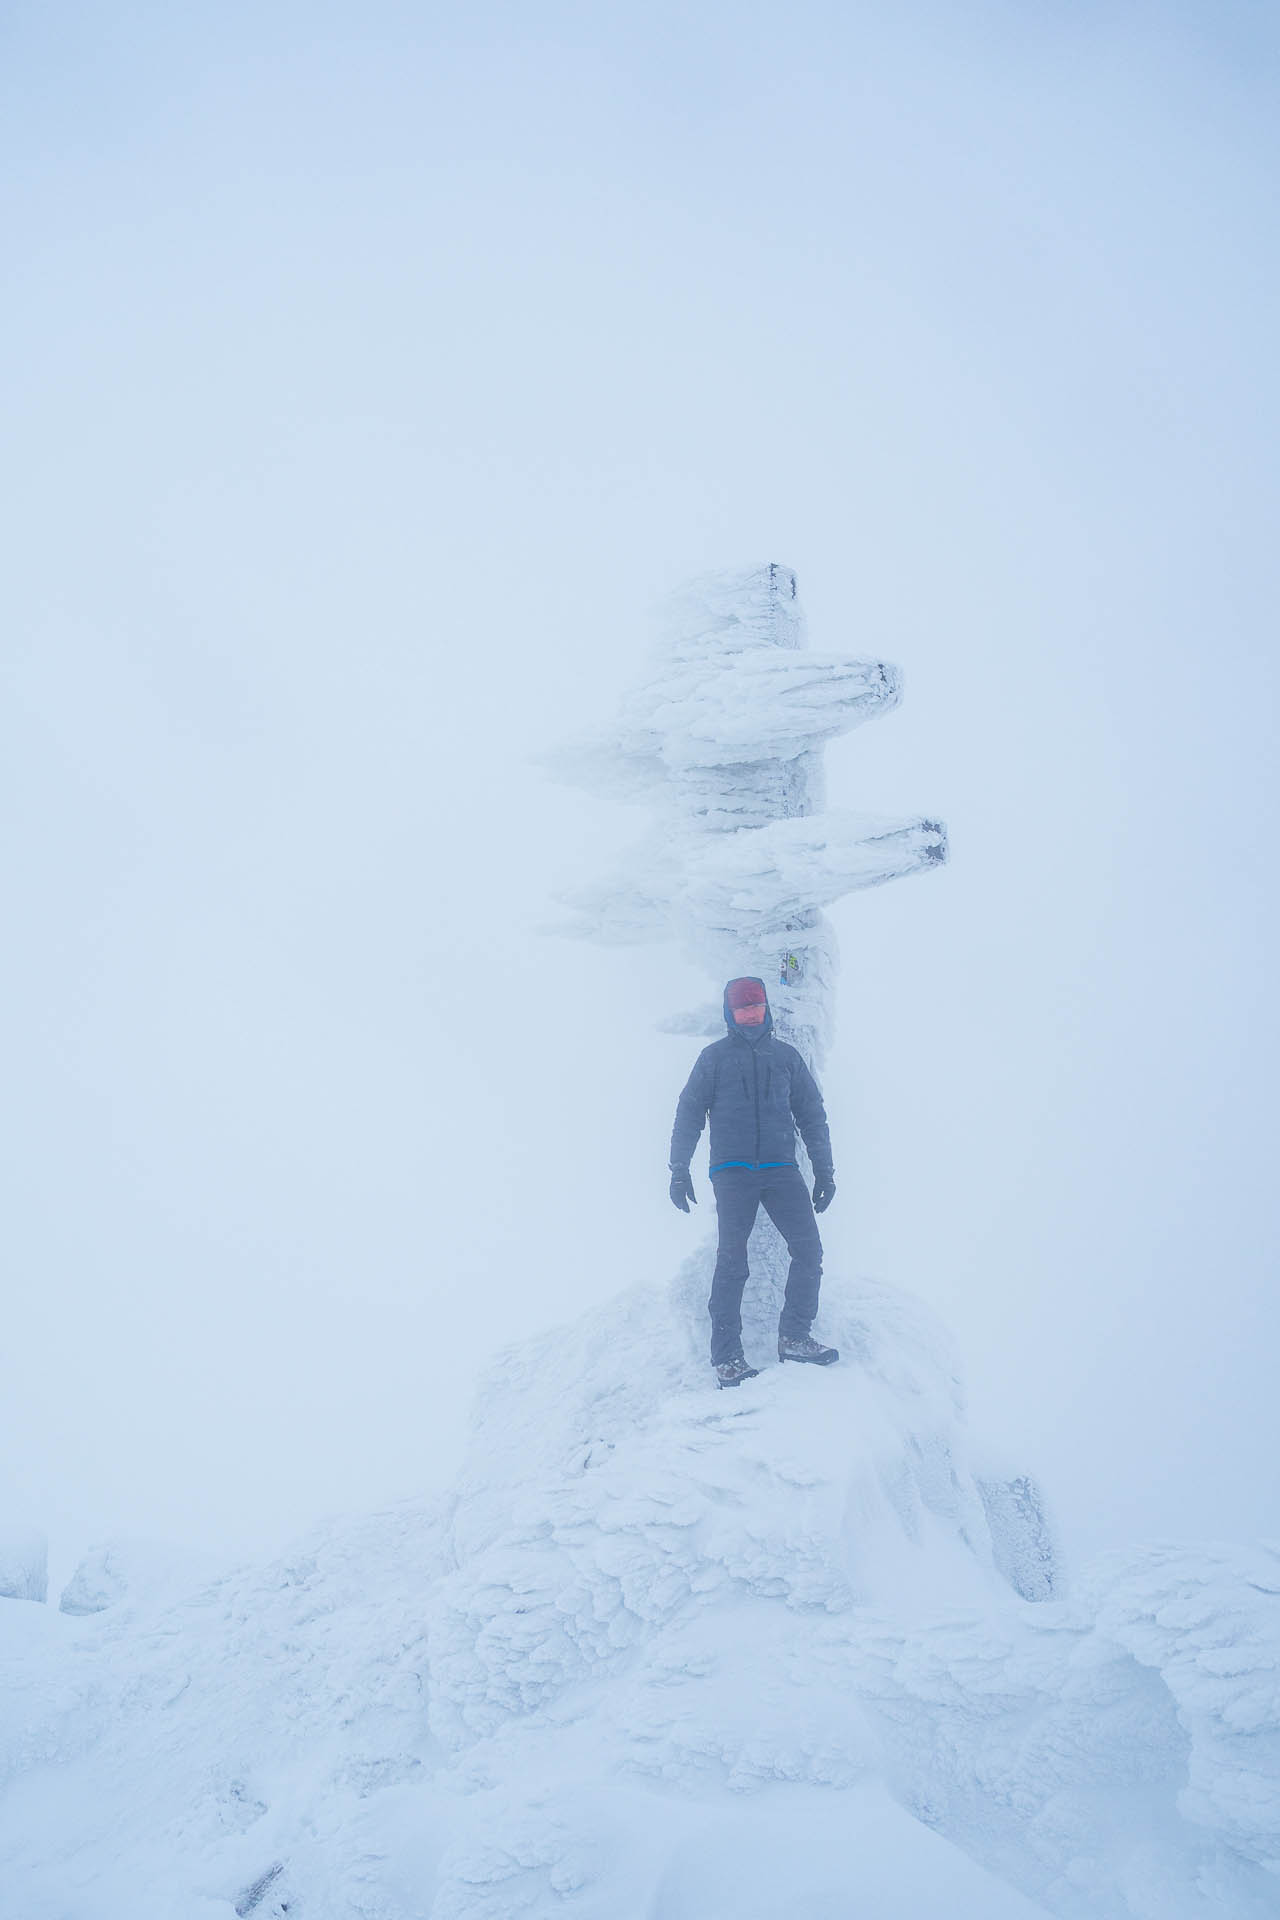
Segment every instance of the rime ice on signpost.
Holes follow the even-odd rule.
[[[820,1070],[832,1034],[837,960],[834,932],[821,910],[840,897],[944,862],[946,830],[930,819],[884,820],[825,809],[822,753],[826,742],[899,704],[901,672],[884,662],[808,648],[792,570],[772,564],[696,580],[672,599],[651,675],[626,698],[614,726],[557,754],[551,766],[561,779],[616,798],[650,799],[657,816],[653,833],[634,852],[624,871],[565,898],[575,917],[562,931],[612,944],[675,939],[720,985],[733,975],[759,975],[768,984],[777,1030]],[[753,1282],[765,1281],[758,1312],[775,1318],[785,1270],[785,1251],[763,1213],[751,1247]],[[667,1031],[717,1036],[724,1031],[719,994],[708,1005],[663,1022]]]

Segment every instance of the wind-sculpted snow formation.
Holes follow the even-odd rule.
[[[1030,1478],[975,1470],[951,1342],[920,1303],[887,1287],[827,1277],[820,1326],[843,1356],[832,1370],[770,1367],[731,1394],[710,1385],[703,1346],[709,1251],[703,1247],[668,1286],[646,1285],[500,1357],[481,1392],[465,1467],[449,1495],[325,1529],[276,1562],[212,1577],[148,1546],[101,1546],[48,1607],[39,1539],[10,1536],[0,1630],[0,1910],[28,1920],[813,1920],[1273,1920],[1280,1908],[1280,1548],[1150,1548],[1108,1558],[1065,1591],[1051,1528]],[[778,1020],[816,1053],[829,1028],[833,952],[820,907],[843,892],[940,859],[942,831],[921,820],[874,828],[820,812],[820,744],[898,698],[890,668],[800,651],[793,578],[777,568],[700,587],[674,628],[662,673],[631,701],[603,753],[611,781],[658,795],[664,823],[633,872],[588,899],[585,926],[608,937],[679,933],[719,975],[788,961]],[[757,1251],[747,1351],[763,1358],[779,1274]]]
[[[685,1920],[1031,1920],[1261,1920],[1276,1913],[1280,1868],[1278,1553],[1159,1549],[1110,1558],[1063,1600],[1026,1601],[1002,1578],[972,1463],[950,1342],[918,1302],[870,1283],[835,1288],[828,1325],[848,1357],[827,1374],[772,1368],[730,1396],[707,1385],[687,1269],[670,1289],[644,1287],[501,1357],[482,1392],[466,1466],[450,1496],[327,1528],[275,1563],[201,1582],[177,1603],[126,1588],[92,1616],[17,1601],[0,1605],[0,1886],[26,1920]]]

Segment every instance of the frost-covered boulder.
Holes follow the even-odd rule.
[[[1007,1477],[989,1474],[980,1475],[977,1482],[991,1535],[995,1563],[1012,1587],[1026,1600],[1043,1601],[1059,1596],[1065,1584],[1056,1532],[1041,1487],[1031,1475],[1017,1474]]]
[[[11,1524],[0,1525],[0,1597],[41,1602],[46,1601],[48,1578],[48,1549],[46,1537],[33,1527]]]
[[[1107,1555],[1062,1603],[993,1616],[989,1611],[868,1622],[849,1653],[860,1695],[871,1707],[884,1741],[890,1781],[906,1806],[1067,1920],[1121,1920],[1132,1915],[1188,1920],[1211,1914],[1259,1920],[1280,1910],[1280,1548],[1182,1547]]]

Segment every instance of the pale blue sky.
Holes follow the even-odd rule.
[[[6,191],[4,680],[6,1259],[11,1297],[1,1399],[13,1500],[67,1544],[115,1527],[222,1543],[275,1539],[322,1511],[415,1490],[456,1456],[474,1357],[680,1258],[689,1226],[665,1201],[665,1137],[690,1050],[649,1023],[703,989],[672,955],[557,948],[532,932],[552,889],[591,873],[641,822],[543,786],[525,756],[607,713],[641,662],[647,604],[686,573],[770,557],[797,567],[815,642],[881,653],[907,669],[904,710],[829,753],[833,799],[950,822],[950,870],[845,904],[842,1039],[827,1076],[841,1176],[828,1262],[919,1290],[948,1318],[969,1369],[974,1426],[1002,1457],[1043,1470],[1077,1552],[1146,1535],[1273,1530],[1276,1522],[1275,1022],[1276,16],[1269,6],[385,6],[11,7],[0,44]]]

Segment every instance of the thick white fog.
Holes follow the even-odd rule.
[[[691,572],[771,558],[797,568],[813,642],[877,653],[906,669],[903,709],[828,752],[832,804],[945,819],[951,866],[835,909],[845,959],[839,1037],[825,1076],[840,1192],[824,1223],[829,1265],[919,1292],[951,1326],[967,1367],[972,1425],[994,1457],[1041,1474],[1074,1558],[1118,1541],[1253,1535],[1276,1526],[1275,1017],[1276,20],[1252,5],[580,6],[63,6],[10,14],[1,80],[6,171],[4,701],[3,1502],[52,1532],[59,1567],[105,1533],[146,1534],[235,1552],[444,1479],[461,1450],[472,1381],[496,1348],[679,1262],[698,1230],[667,1204],[666,1139],[696,1043],[654,1034],[657,1018],[714,988],[668,949],[607,952],[543,938],[555,892],[593,874],[643,821],[545,782],[532,756],[607,715],[644,660],[650,603]]]

